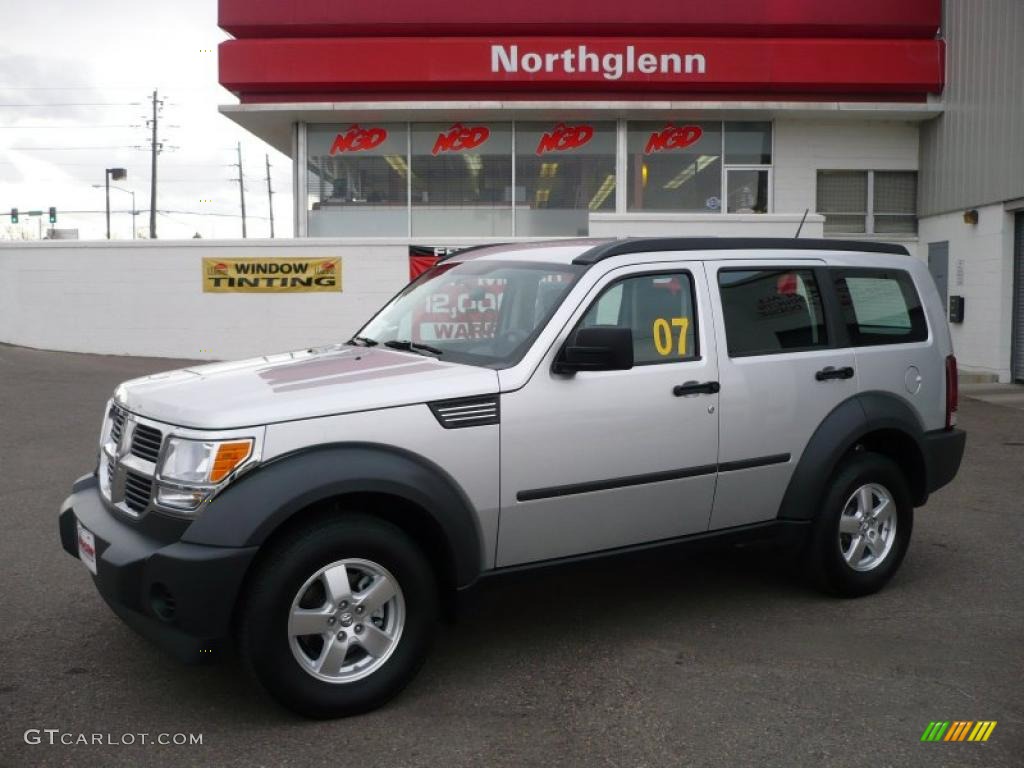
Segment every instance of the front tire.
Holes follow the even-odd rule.
[[[259,683],[284,706],[308,718],[330,718],[357,714],[377,708],[399,693],[419,670],[430,647],[438,616],[438,597],[435,577],[423,553],[402,530],[380,519],[356,513],[348,513],[336,518],[321,520],[291,533],[262,555],[243,598],[238,625],[239,654]]]
[[[808,569],[813,580],[825,591],[847,597],[857,597],[873,593],[885,586],[897,571],[908,549],[913,525],[913,504],[905,477],[897,465],[882,455],[866,452],[857,454],[842,463],[833,475],[814,525],[807,555]]]

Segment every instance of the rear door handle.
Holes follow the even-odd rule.
[[[696,381],[689,381],[680,385],[676,385],[673,389],[673,394],[678,397],[696,394],[714,394],[720,392],[720,384],[716,381],[710,381],[701,383]]]
[[[848,366],[837,368],[832,366],[828,366],[816,372],[815,377],[817,381],[823,381],[835,379],[849,379],[853,377],[855,372],[853,368]]]

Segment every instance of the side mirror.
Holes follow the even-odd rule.
[[[552,371],[559,374],[571,374],[581,371],[630,370],[634,364],[632,329],[613,326],[596,326],[585,328],[581,328],[568,340],[559,353],[553,365]]]

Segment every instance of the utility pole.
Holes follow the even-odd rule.
[[[238,142],[237,147],[238,161],[237,166],[239,175],[237,180],[239,184],[240,193],[241,211],[242,239],[247,238],[246,223],[245,194],[244,185],[244,177],[242,165],[242,155],[240,142]]]
[[[158,142],[158,111],[163,102],[158,100],[158,93],[155,89],[152,94],[152,119],[147,121],[151,126],[152,130],[151,147],[151,190],[149,239],[156,239],[157,179],[157,156],[162,148],[162,144]]]
[[[274,227],[274,218],[272,198],[273,194],[270,169],[269,154],[266,154],[266,177],[268,196],[269,217],[270,225],[270,237],[272,240],[275,236]]]

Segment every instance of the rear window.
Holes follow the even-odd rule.
[[[777,353],[826,347],[828,342],[821,296],[812,270],[775,268],[762,270],[720,270],[718,277],[724,317],[728,352],[731,357]]]
[[[928,333],[924,312],[911,277],[907,272],[870,270],[844,269],[833,271],[835,284],[844,321],[852,346],[867,346],[926,341]]]

